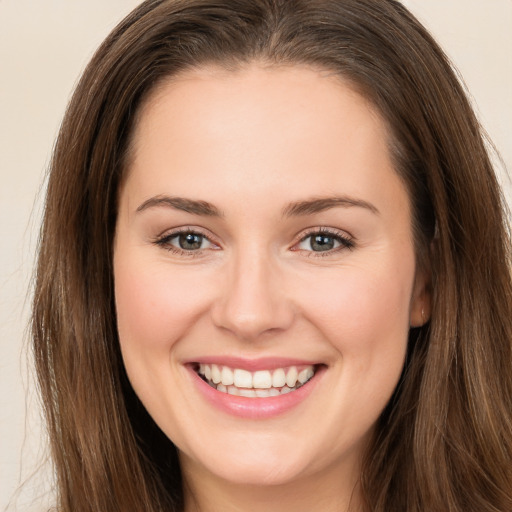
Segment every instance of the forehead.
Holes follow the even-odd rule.
[[[211,120],[210,127],[218,122],[220,110],[224,115],[224,127],[228,129],[227,120],[236,121],[240,126],[246,118],[245,128],[258,128],[260,122],[266,124],[279,118],[284,122],[276,127],[285,126],[289,129],[293,121],[311,121],[309,133],[323,125],[312,124],[329,111],[333,119],[343,111],[343,119],[337,119],[347,125],[349,115],[353,117],[354,124],[360,117],[373,117],[374,125],[385,139],[388,135],[385,122],[369,100],[359,92],[359,86],[331,71],[308,66],[290,65],[270,65],[254,62],[232,70],[213,65],[185,70],[162,81],[153,89],[142,105],[137,116],[135,130],[135,148],[140,139],[136,136],[149,126],[148,119],[154,124],[169,114],[188,116],[190,124],[196,126],[200,119],[203,124]],[[294,119],[289,116],[294,109]],[[333,128],[324,124],[327,130]]]
[[[202,196],[214,196],[221,182],[248,198],[253,194],[265,193],[269,199],[281,199],[283,190],[290,196],[304,193],[304,187],[311,189],[311,194],[331,195],[335,192],[356,194],[378,192],[386,188],[387,182],[398,180],[390,156],[386,124],[369,101],[332,72],[304,67],[272,67],[254,64],[234,71],[213,67],[189,70],[162,82],[144,104],[139,113],[132,142],[131,163],[128,176],[141,196],[158,193],[158,188],[173,188],[175,195],[190,196],[191,190]]]

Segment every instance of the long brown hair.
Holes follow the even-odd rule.
[[[361,480],[367,511],[450,512],[512,511],[512,318],[511,249],[504,204],[485,146],[480,127],[449,61],[428,33],[399,2],[392,0],[148,0],[131,13],[102,44],[84,73],[67,110],[52,159],[38,263],[32,326],[36,363],[51,441],[58,488],[58,509],[63,512],[182,511],[183,484],[175,448],[152,421],[133,392],[125,374],[119,350],[113,294],[112,245],[116,221],[116,201],[137,112],[147,95],[164,79],[187,68],[213,63],[232,69],[257,59],[275,65],[309,65],[336,72],[374,103],[389,126],[392,156],[411,197],[418,262],[431,268],[432,319],[423,328],[411,329],[407,359],[401,381],[379,422],[364,464]]]

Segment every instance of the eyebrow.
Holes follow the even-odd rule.
[[[145,201],[136,209],[138,213],[153,207],[170,207],[182,211],[196,215],[206,216],[221,217],[224,215],[214,206],[206,201],[198,200],[194,200],[186,198],[159,195],[151,198]]]
[[[304,216],[322,212],[332,208],[341,207],[345,208],[354,207],[364,208],[375,214],[380,214],[379,210],[372,204],[366,201],[346,196],[336,196],[310,199],[291,203],[284,208],[282,212],[283,217]],[[169,207],[192,214],[202,216],[223,217],[221,211],[212,204],[202,200],[195,200],[187,198],[160,195],[151,198],[145,201],[136,209],[138,213],[153,207]]]
[[[339,207],[347,208],[354,207],[364,208],[377,215],[381,212],[372,204],[366,201],[346,196],[337,197],[328,197],[316,198],[309,200],[294,202],[288,205],[283,211],[283,216],[289,217],[294,216],[304,216],[322,212],[332,208]]]

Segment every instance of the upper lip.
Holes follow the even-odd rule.
[[[264,357],[252,359],[253,358],[245,358],[230,356],[205,356],[189,360],[184,364],[215,364],[221,366],[226,366],[233,368],[243,369],[252,372],[260,370],[273,370],[273,369],[304,365],[316,365],[321,364],[317,361],[313,361],[295,358],[281,357]]]

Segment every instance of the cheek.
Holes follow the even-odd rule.
[[[127,252],[117,255],[114,264],[115,291],[118,333],[123,362],[133,388],[151,416],[173,440],[183,441],[180,433],[189,430],[190,426],[187,422],[187,416],[180,413],[186,405],[180,399],[187,395],[180,378],[181,368],[174,356],[181,341],[195,329],[208,301],[208,290],[200,284],[206,277],[193,274],[181,268],[174,272],[165,261],[154,262]]]
[[[128,350],[139,350],[143,352],[167,351],[193,326],[204,309],[204,305],[207,301],[208,291],[202,284],[201,274],[183,271],[170,272],[164,261],[156,265],[147,262],[139,264],[131,258],[118,257],[114,267],[116,307],[119,336],[123,354]]]
[[[389,373],[389,379],[394,383],[400,374],[408,341],[410,300],[414,271],[414,258],[400,266],[391,262],[382,262],[377,268],[370,265],[346,267],[331,279],[326,276],[324,281],[317,281],[308,296],[304,295],[304,309],[309,316],[309,320],[316,325],[340,356],[339,360],[344,367],[344,375],[350,372],[352,380],[365,378],[370,385],[373,375],[378,382]]]
[[[340,280],[330,280],[328,284],[329,293],[321,292],[322,284],[317,282],[316,290],[310,294],[308,309],[315,313],[321,324],[331,331],[343,333],[353,339],[362,337],[363,333],[375,330],[385,332],[390,329],[398,328],[400,330],[408,329],[408,322],[411,282],[402,282],[393,275],[368,271],[368,269],[352,269],[351,271],[340,272]]]
[[[344,425],[348,439],[358,439],[362,432],[367,432],[376,421],[389,400],[401,375],[406,354],[409,329],[409,309],[415,264],[405,262],[400,268],[393,264],[376,267],[369,266],[346,268],[339,274],[340,278],[327,283],[330,293],[317,292],[311,295],[310,302],[304,307],[310,311],[310,321],[314,323],[335,350],[336,355],[332,357],[332,368],[337,378],[332,381],[329,396],[333,397],[331,408],[325,414],[325,421],[334,426]]]

